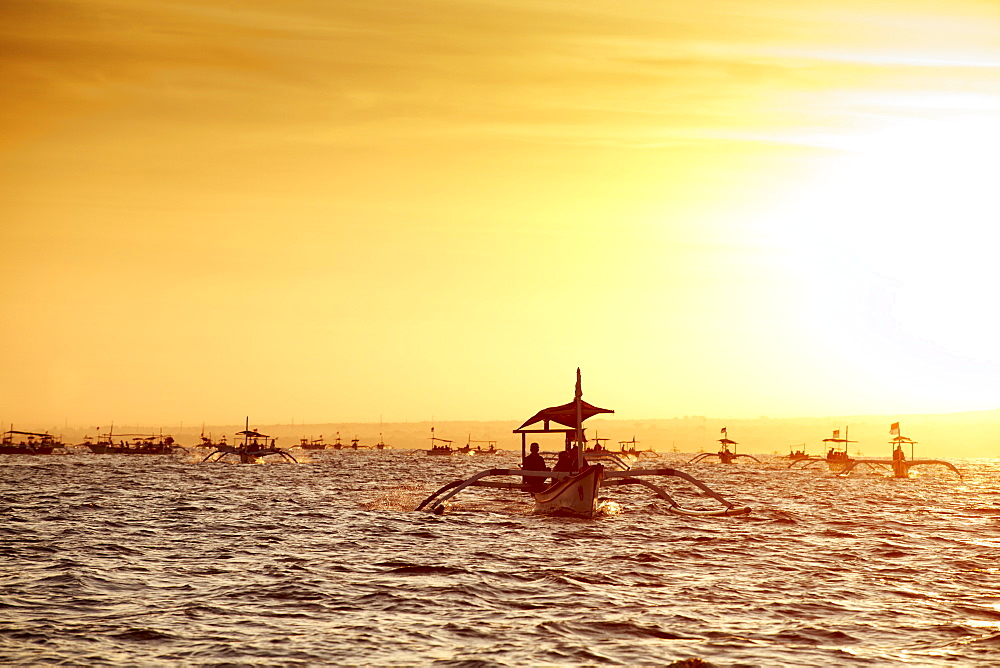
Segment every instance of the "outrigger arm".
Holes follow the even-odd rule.
[[[811,463],[820,462],[825,462],[827,461],[824,457],[810,456],[805,458],[804,458],[793,461],[788,467],[789,469],[803,462],[807,463],[801,468],[808,468]]]
[[[839,475],[845,475],[849,474],[857,464],[875,465],[879,465],[883,467],[892,467],[895,478],[905,478],[909,476],[909,467],[920,465],[937,465],[944,466],[950,469],[954,472],[961,478],[962,474],[954,465],[946,461],[940,460],[924,460],[898,461],[872,460],[860,459],[851,461]]]
[[[669,511],[677,514],[691,516],[725,516],[746,514],[752,512],[750,507],[737,507],[699,480],[684,472],[670,468],[662,468],[622,472],[606,471],[603,486],[618,486],[632,484],[638,484],[653,490],[657,496],[665,500],[670,504]],[[679,477],[689,482],[726,507],[722,510],[710,510],[706,511],[687,509],[679,505],[664,489],[650,482],[634,476],[655,475]]]
[[[717,453],[701,453],[687,462],[689,464],[698,462],[709,457],[718,457],[723,458]],[[736,454],[730,453],[730,458],[748,457],[758,463],[762,463],[758,459],[748,454]]]
[[[605,471],[602,487],[618,486],[637,484],[644,486],[654,491],[658,497],[664,499],[670,504],[669,511],[676,514],[691,516],[725,516],[746,514],[752,511],[749,507],[737,507],[702,482],[686,473],[670,468],[659,468],[631,471]],[[522,483],[483,480],[488,477],[506,475],[528,477],[540,477],[558,480],[576,475],[576,472],[547,471],[539,471],[516,469],[489,469],[480,472],[466,479],[453,481],[445,485],[433,493],[418,505],[415,510],[426,510],[438,514],[444,512],[444,503],[466,488],[473,486],[528,491],[528,487]],[[720,510],[702,510],[688,509],[681,506],[660,487],[648,481],[642,480],[638,476],[655,476],[677,476],[689,482],[726,507]]]
[[[562,478],[571,474],[565,472],[537,471],[515,469],[489,469],[476,474],[464,480],[453,481],[443,486],[420,503],[414,510],[421,510],[437,497],[448,490],[453,490],[436,501],[427,510],[440,513],[444,502],[456,495],[464,489],[470,486],[475,486],[522,490],[526,492],[527,488],[523,483],[503,483],[495,481],[481,481],[485,477],[497,475],[517,475],[527,477]]]

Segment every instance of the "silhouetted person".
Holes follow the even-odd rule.
[[[524,459],[521,466],[522,470],[541,471],[548,471],[549,469],[539,451],[539,443],[531,443],[530,448],[530,453]],[[546,477],[524,476],[521,481],[528,487],[528,491],[537,492],[545,488],[547,479]]]
[[[576,448],[572,448],[560,452],[557,462],[553,470],[556,471],[560,471],[573,472],[577,470],[578,458],[578,452]]]

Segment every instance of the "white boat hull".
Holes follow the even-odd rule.
[[[534,494],[535,504],[534,512],[540,514],[565,514],[591,517],[596,513],[598,494],[603,480],[604,467],[598,463],[586,467],[576,474],[553,483],[548,489]]]

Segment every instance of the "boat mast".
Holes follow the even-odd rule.
[[[582,469],[585,465],[582,430],[582,384],[580,368],[578,366],[575,393],[576,423],[576,443],[578,451],[578,460],[577,465],[578,469]]]

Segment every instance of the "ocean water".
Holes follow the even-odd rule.
[[[752,505],[751,515],[725,518],[675,517],[644,488],[607,489],[617,511],[591,520],[534,516],[526,494],[481,489],[460,495],[444,516],[412,511],[423,498],[445,483],[484,468],[515,465],[516,453],[487,457],[432,457],[415,450],[294,452],[303,462],[255,464],[204,463],[195,449],[185,456],[89,455],[0,457],[0,663],[7,665],[533,666],[586,665],[662,666],[693,657],[717,666],[1000,666],[1000,459],[951,460],[964,471],[961,479],[943,468],[914,469],[915,477],[903,480],[865,473],[841,478],[819,469],[789,470],[781,459],[683,465],[690,456],[670,454],[652,462],[690,472],[739,505]],[[680,481],[667,483],[670,493],[697,504]]]

